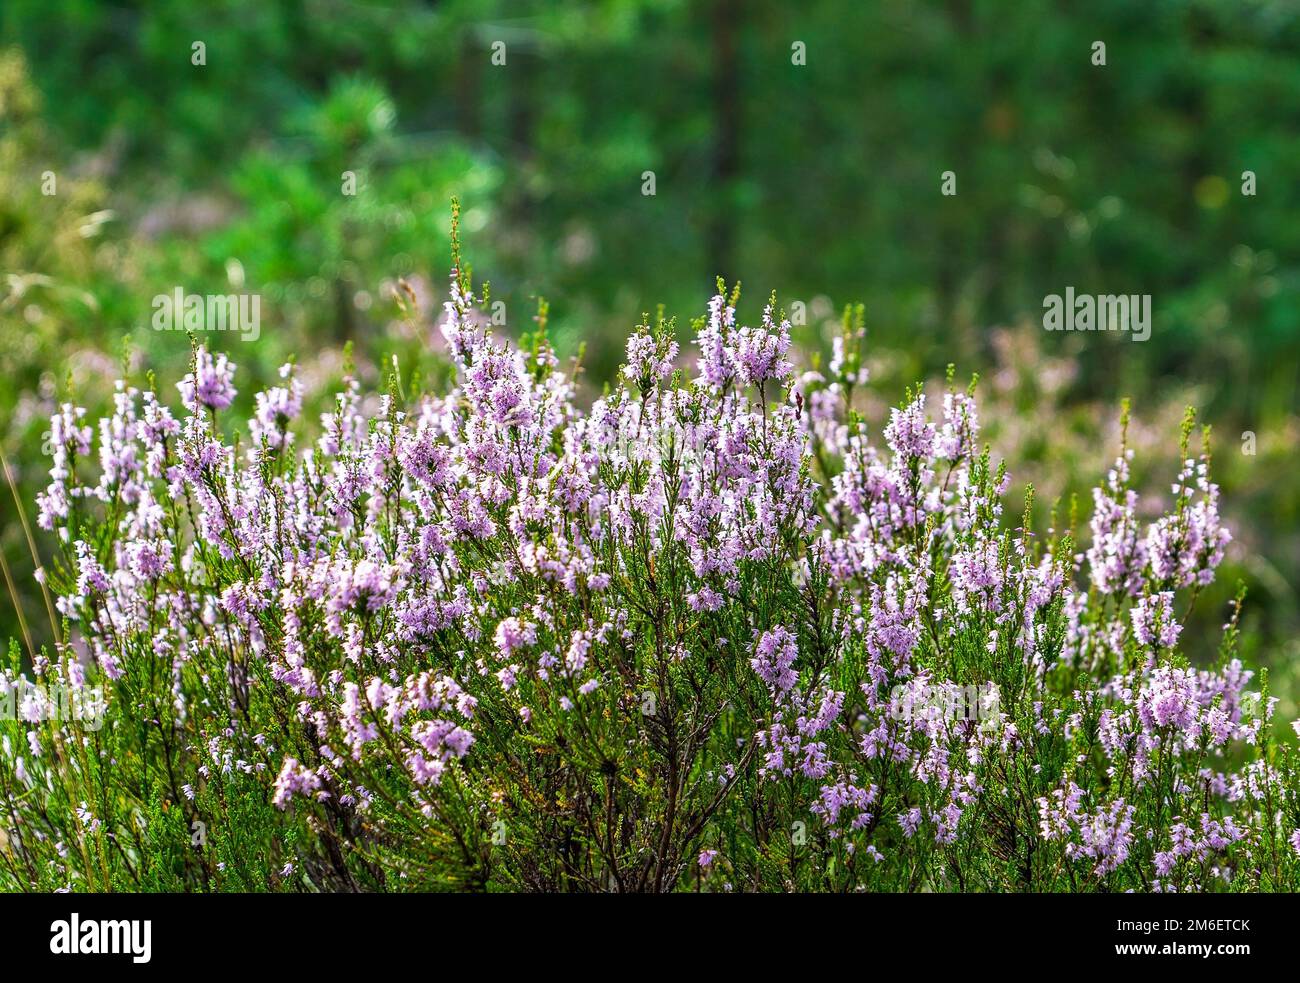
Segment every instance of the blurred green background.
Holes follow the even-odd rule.
[[[799,342],[822,351],[843,304],[865,302],[879,417],[910,381],[938,376],[948,362],[981,375],[988,439],[1046,499],[1086,492],[1115,452],[1118,398],[1133,396],[1140,479],[1156,495],[1168,491],[1183,404],[1194,403],[1214,429],[1216,466],[1238,542],[1190,640],[1195,654],[1209,655],[1235,580],[1246,580],[1252,655],[1270,665],[1284,715],[1296,716],[1300,560],[1297,389],[1300,372],[1300,8],[1293,0],[867,3],[616,0],[600,3],[462,2],[4,0],[0,16],[0,438],[28,501],[45,476],[40,450],[49,410],[69,394],[98,409],[123,368],[138,385],[151,369],[169,390],[189,361],[185,334],[150,330],[151,298],[162,293],[258,293],[263,307],[260,339],[207,336],[239,365],[243,400],[291,353],[321,385],[338,376],[345,341],[373,381],[394,354],[407,366],[436,363],[436,319],[446,284],[448,199],[461,196],[466,254],[503,308],[508,333],[527,331],[538,294],[549,300],[551,333],[563,355],[585,346],[586,386],[593,392],[615,372],[627,331],[659,302],[688,326],[719,275],[745,282],[742,316],[755,318],[770,289],[810,312]],[[1150,293],[1153,336],[1050,334],[1041,329],[1042,298],[1072,285],[1080,293]],[[28,552],[7,493],[2,541],[36,635],[41,622]],[[415,314],[392,300],[400,277],[420,301]],[[11,605],[2,606],[0,636],[15,634]],[[942,172],[954,172],[957,194],[941,195]],[[1242,194],[1244,171],[1255,174],[1256,195]],[[344,172],[356,175],[356,195],[343,194]]]

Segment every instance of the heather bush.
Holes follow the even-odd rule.
[[[1181,627],[1228,545],[1204,431],[1197,451],[1190,413],[1163,515],[1142,514],[1125,441],[1083,520],[1067,508],[1035,536],[1032,494],[1007,518],[1008,471],[981,445],[975,388],[909,392],[876,439],[857,410],[866,382],[860,312],[849,311],[826,369],[802,371],[774,297],[755,327],[737,323],[738,291],[720,286],[682,352],[673,322],[647,317],[630,338],[620,380],[586,409],[547,340],[545,310],[518,346],[495,338],[458,263],[441,325],[455,373],[450,392],[423,392],[396,373],[380,394],[349,378],[318,426],[301,418],[305,391],[291,363],[242,425],[230,420],[236,366],[199,345],[175,396],[119,382],[114,413],[96,422],[68,403],[51,420],[53,462],[37,518],[58,553],[43,575],[59,645],[30,657],[30,680],[15,642],[5,680],[17,711],[0,724],[0,884],[9,889],[174,890],[1244,891],[1300,888],[1300,800],[1294,742],[1274,721],[1266,684],[1237,658],[1239,601],[1227,615],[1216,665],[1195,668],[1179,650]]]

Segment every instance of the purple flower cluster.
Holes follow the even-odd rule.
[[[543,333],[528,352],[492,337],[466,284],[454,275],[442,326],[455,372],[451,390],[403,406],[393,393],[369,400],[349,377],[310,430],[304,409],[312,398],[289,365],[282,385],[256,394],[243,451],[224,440],[219,417],[235,400],[234,365],[199,348],[175,418],[158,397],[120,384],[114,410],[94,431],[70,404],[53,416],[51,482],[40,500],[40,524],[66,542],[67,577],[54,586],[78,646],[118,691],[119,714],[140,714],[207,750],[183,776],[191,800],[227,769],[259,781],[278,810],[317,809],[322,823],[387,844],[429,829],[425,845],[472,865],[493,822],[523,825],[540,848],[509,854],[519,884],[552,884],[538,864],[584,836],[595,885],[667,887],[683,876],[758,884],[719,844],[769,850],[774,829],[811,824],[823,877],[895,876],[894,888],[958,884],[958,843],[1038,844],[1005,869],[1043,876],[1178,887],[1233,877],[1277,830],[1263,802],[1286,784],[1264,760],[1236,769],[1228,752],[1261,742],[1271,709],[1253,712],[1249,673],[1235,657],[1201,671],[1175,656],[1183,628],[1175,601],[1210,582],[1228,542],[1205,458],[1188,460],[1175,480],[1172,512],[1140,520],[1126,450],[1093,496],[1090,548],[1001,520],[1010,477],[981,448],[974,395],[947,390],[937,423],[920,391],[891,413],[877,447],[850,400],[866,376],[838,338],[831,376],[793,371],[789,323],[769,303],[757,328],[737,323],[737,293],[715,295],[697,329],[693,379],[665,325],[636,330],[619,383],[585,410]],[[1002,700],[979,715],[891,712],[891,693],[957,692],[995,686]],[[55,767],[48,748],[27,748],[23,773]],[[141,697],[145,677],[165,698]]]

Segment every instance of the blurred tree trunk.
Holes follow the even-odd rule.
[[[511,147],[510,153],[521,180],[516,181],[507,198],[507,212],[510,216],[511,228],[519,234],[516,238],[520,248],[527,250],[525,244],[534,238],[531,223],[534,216],[531,178],[538,164],[534,145],[536,120],[538,113],[536,104],[537,90],[541,88],[544,65],[541,52],[526,49],[521,45],[511,49],[509,62],[511,75],[506,123],[508,130],[506,143]]]
[[[733,185],[740,168],[741,99],[736,40],[740,8],[738,0],[715,0],[711,12],[712,53],[713,57],[712,106],[714,121],[713,199],[707,242],[710,271],[728,278],[734,278],[733,262],[735,210],[732,206],[735,190]]]
[[[480,137],[480,86],[484,60],[483,46],[476,40],[473,31],[468,31],[462,40],[455,73],[456,110],[458,127],[466,139],[474,141]]]

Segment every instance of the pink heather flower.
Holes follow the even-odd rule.
[[[943,400],[943,424],[938,434],[936,446],[938,456],[953,461],[970,457],[977,452],[976,443],[979,432],[978,410],[973,399],[965,393],[947,392]]]
[[[536,626],[522,621],[514,616],[503,620],[498,624],[494,636],[494,640],[498,653],[504,657],[508,657],[517,650],[535,643],[537,639]]]
[[[916,832],[922,820],[922,812],[920,808],[914,807],[906,811],[899,813],[897,818],[905,837],[910,839]]]
[[[235,367],[223,353],[214,360],[205,347],[201,345],[195,352],[195,367],[177,386],[186,408],[195,413],[202,407],[218,410],[229,407],[237,392],[232,385]]]
[[[101,821],[90,812],[87,802],[82,801],[75,811],[81,825],[90,833],[95,833],[100,829],[102,825]]]
[[[785,321],[778,327],[774,324],[772,308],[770,303],[763,313],[763,326],[759,328],[743,327],[735,332],[732,341],[734,346],[731,355],[735,368],[735,375],[745,384],[759,386],[769,379],[780,380],[789,376],[792,370],[791,364],[785,357],[790,347],[789,322]]]
[[[76,587],[78,595],[84,596],[91,591],[105,592],[110,589],[111,583],[106,571],[96,558],[90,547],[84,541],[78,541],[73,545],[78,561],[79,573]]]
[[[853,386],[865,385],[869,380],[869,370],[860,364],[860,357],[857,353],[848,351],[848,343],[851,339],[842,334],[836,334],[832,339],[832,354],[828,366],[831,376]]]
[[[929,459],[934,452],[937,436],[935,428],[925,417],[925,395],[920,395],[904,409],[893,408],[884,432],[885,441],[898,457],[906,459],[914,457],[924,460]]]
[[[137,579],[146,581],[155,580],[172,570],[171,544],[155,539],[154,541],[139,541],[128,544],[126,548],[127,563],[132,573]]]
[[[871,814],[868,810],[877,797],[877,788],[873,785],[865,789],[848,782],[839,782],[834,784],[822,786],[819,800],[813,803],[812,808],[813,813],[818,814],[829,827],[835,825],[846,810],[853,814],[852,828],[858,829],[870,822]]]
[[[1165,591],[1157,594],[1141,598],[1129,612],[1135,635],[1139,643],[1145,646],[1157,645],[1167,648],[1175,644],[1183,627],[1176,621],[1173,608],[1174,596],[1173,591]]]
[[[727,302],[721,293],[710,299],[708,321],[698,334],[695,342],[701,351],[696,364],[701,382],[715,390],[721,390],[734,378],[735,364],[730,338],[734,324],[735,311]]]
[[[1152,731],[1168,727],[1190,733],[1195,732],[1200,713],[1195,675],[1191,670],[1162,666],[1154,670],[1138,696],[1137,705],[1138,715],[1144,727]]]
[[[264,440],[273,449],[281,447],[285,442],[285,427],[300,414],[302,405],[303,387],[300,381],[294,377],[287,387],[275,387],[256,394],[255,399],[256,406],[254,415],[250,422],[250,430],[253,440],[259,443]],[[288,377],[292,371],[292,364],[287,364],[280,369],[281,378]]]
[[[1126,455],[1116,459],[1103,487],[1093,488],[1094,512],[1090,524],[1093,543],[1086,553],[1093,583],[1103,595],[1119,592],[1135,596],[1141,593],[1143,581],[1142,572],[1147,565],[1148,546],[1139,533],[1136,511],[1138,494],[1128,487],[1130,449]]]
[[[1119,798],[1109,805],[1088,812],[1082,808],[1083,791],[1071,781],[1054,791],[1051,799],[1039,798],[1038,805],[1041,820],[1040,833],[1045,840],[1064,840],[1066,857],[1072,858],[1090,858],[1095,861],[1095,874],[1102,876],[1118,869],[1128,858],[1133,838],[1132,828],[1135,808]]]
[[[517,664],[513,664],[499,670],[496,674],[504,690],[508,692],[515,687],[517,680],[517,674],[520,668]]]
[[[670,338],[656,338],[645,325],[629,338],[626,348],[626,362],[622,371],[624,378],[645,390],[667,378],[672,373],[673,363],[679,352],[678,343]]]
[[[281,810],[286,809],[293,796],[306,794],[321,789],[321,780],[316,773],[302,766],[295,758],[286,757],[275,783],[275,792],[272,800],[274,805]]]
[[[946,845],[954,843],[957,838],[958,827],[963,811],[955,802],[951,802],[931,818],[936,824],[935,839],[936,843]]]
[[[1158,520],[1149,528],[1146,545],[1153,575],[1160,583],[1181,587],[1210,584],[1232,535],[1222,525],[1218,510],[1219,487],[1209,481],[1208,462],[1203,458],[1198,462],[1188,458],[1173,487],[1174,493],[1180,497],[1177,511]],[[1195,491],[1200,491],[1200,498],[1192,502]]]
[[[796,638],[784,626],[777,626],[759,636],[751,665],[757,674],[778,694],[784,694],[790,691],[798,680],[798,674],[794,671],[793,666],[798,654]]]
[[[90,455],[92,428],[78,423],[86,413],[86,409],[65,403],[51,416],[49,442],[51,461],[50,475],[51,481],[45,492],[37,496],[38,523],[42,529],[53,530],[59,522],[68,519],[72,492],[66,483],[72,475],[76,457]],[[66,530],[60,530],[66,543]]]
[[[577,673],[582,671],[586,666],[591,645],[591,637],[589,632],[579,631],[574,634],[570,646],[565,655],[565,667],[569,673]]]

